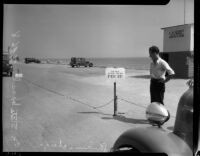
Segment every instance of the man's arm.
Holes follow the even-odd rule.
[[[168,82],[173,76],[174,75],[169,75],[165,77],[167,78],[164,80],[164,83]]]
[[[172,75],[168,75],[167,74],[166,79],[159,79],[159,82],[166,83],[174,76]]]
[[[175,73],[173,69],[171,68],[167,62],[163,62],[163,66],[166,71],[168,74],[167,73],[166,78],[167,79],[163,80],[163,83],[166,83],[167,82],[172,78]]]

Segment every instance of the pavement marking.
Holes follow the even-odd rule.
[[[76,146],[77,145],[71,146],[73,145],[67,145],[65,142],[64,144],[60,138],[59,143],[50,143],[46,142],[45,144],[41,143],[40,146],[42,146],[44,150],[47,150],[47,148],[62,148],[63,150],[72,151],[70,152],[79,151],[89,151],[87,150],[92,151],[90,150],[101,152],[105,152],[109,151],[107,150],[108,148],[106,143],[105,142],[101,142],[100,144],[96,146],[92,145]]]
[[[15,88],[16,89],[15,85],[15,81],[13,80],[15,80],[13,77],[12,86],[12,90],[11,105],[10,111],[11,115],[10,117],[11,121],[11,128],[17,130],[18,128],[18,113],[16,109],[14,109],[14,106],[18,106],[22,105],[20,103],[16,103],[16,98],[17,100],[16,96],[16,92]]]
[[[14,141],[14,145],[17,147],[21,146],[20,145],[20,142],[18,140],[15,136],[11,136],[12,141]]]

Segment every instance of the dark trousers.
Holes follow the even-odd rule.
[[[160,82],[156,79],[151,79],[150,86],[150,90],[151,102],[158,102],[164,105],[163,100],[164,100],[165,84],[165,83]]]

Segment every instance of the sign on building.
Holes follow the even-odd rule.
[[[194,45],[194,25],[192,24],[185,24],[187,25],[182,25],[170,27],[162,28],[163,30],[164,28],[164,38],[163,51],[166,52],[174,52],[193,51]]]

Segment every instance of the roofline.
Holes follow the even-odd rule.
[[[174,27],[186,25],[194,25],[194,23],[190,23],[188,24],[184,24],[180,25],[172,26],[162,28],[160,29],[164,29]]]

